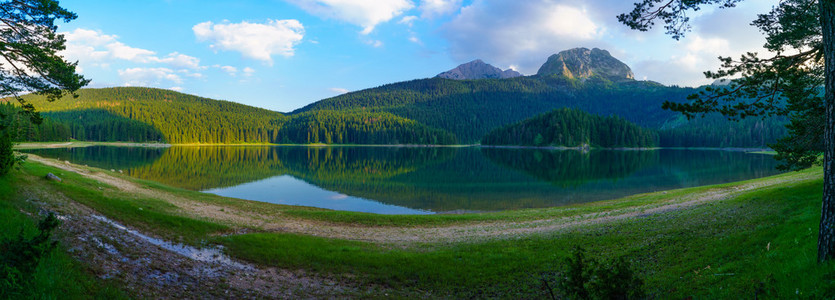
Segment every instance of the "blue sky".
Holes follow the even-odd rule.
[[[762,35],[748,24],[760,13],[767,12],[776,1],[750,0],[733,9],[704,9],[691,15],[694,30],[680,41],[673,40],[660,29],[647,32],[635,32],[618,23],[614,16],[630,9],[632,1],[620,0],[581,1],[573,0],[239,0],[232,1],[196,0],[92,1],[84,0],[63,0],[60,5],[78,14],[78,20],[58,25],[68,42],[64,56],[71,61],[78,61],[81,73],[93,80],[90,87],[143,86],[163,88],[287,112],[324,98],[394,82],[430,77],[473,59],[481,59],[503,69],[512,68],[526,75],[533,75],[550,54],[576,47],[596,47],[609,50],[614,56],[631,66],[638,79],[648,79],[671,85],[693,86],[708,83],[701,72],[718,67],[717,56],[737,55],[750,51],[764,53]]]

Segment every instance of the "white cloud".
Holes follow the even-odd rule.
[[[366,35],[372,32],[377,25],[381,23],[387,22],[414,7],[413,3],[408,0],[388,0],[384,1],[360,0],[286,0],[312,14],[323,18],[334,19],[338,20],[362,27],[361,33]]]
[[[79,61],[81,65],[88,65],[101,67],[105,67],[116,61],[123,61],[146,64],[151,63],[162,63],[174,68],[201,69],[200,62],[198,58],[176,52],[171,53],[162,58],[158,57],[154,51],[130,46],[118,41],[118,36],[105,34],[99,31],[79,28],[71,32],[64,32],[66,43],[66,49],[59,54],[72,61]]]
[[[206,69],[200,66],[200,59],[195,57],[183,54],[176,52],[174,52],[163,58],[159,58],[153,57],[150,59],[153,61],[167,64],[173,67],[181,68],[194,69]]]
[[[110,82],[106,85],[146,86],[167,87],[178,87],[188,79],[202,79],[204,75],[196,71],[208,68],[200,65],[200,58],[177,52],[173,52],[161,57],[154,51],[128,45],[120,41],[118,35],[109,35],[97,30],[79,28],[69,32],[62,32],[66,40],[66,49],[58,53],[70,61],[79,61],[78,72],[95,74],[94,78],[98,81]],[[109,69],[114,65],[119,67],[115,72]],[[102,82],[96,82],[93,86],[101,86]]]
[[[294,47],[300,43],[304,36],[304,26],[297,20],[289,19],[287,20],[269,20],[265,23],[250,23],[245,21],[240,23],[229,23],[215,24],[211,22],[203,22],[192,27],[193,31],[198,40],[211,42],[210,47],[222,50],[238,51],[245,57],[263,61],[271,65],[273,55],[279,55],[287,57],[293,56],[295,51]]]
[[[603,45],[600,41],[605,29],[595,21],[595,16],[584,7],[582,1],[531,0],[522,2],[513,0],[497,0],[491,1],[475,0],[472,4],[462,8],[460,13],[442,27],[442,32],[450,44],[450,53],[455,60],[464,61],[480,58],[492,64],[503,65],[516,64],[523,73],[533,74],[550,54],[563,50],[583,46],[589,47]]]
[[[415,16],[405,16],[398,21],[398,24],[402,24],[406,25],[410,27],[412,26],[415,20],[417,20],[417,17]]]
[[[181,92],[183,91],[183,88],[179,86],[173,86],[175,87],[170,87],[169,89],[174,91]]]
[[[761,47],[765,42],[763,35],[749,23],[756,18],[758,13],[763,13],[769,10],[771,4],[755,1],[744,1],[735,8],[727,9],[716,9],[692,19],[693,31],[689,33],[679,42],[674,42],[668,37],[663,37],[672,45],[668,51],[669,55],[661,55],[642,57],[633,67],[637,77],[643,77],[666,84],[672,84],[688,86],[696,86],[710,83],[715,80],[704,77],[703,71],[714,71],[720,68],[719,56],[737,58],[744,53],[757,52],[763,58],[774,55]]]
[[[245,67],[243,70],[244,76],[248,77],[253,75],[256,71],[252,68],[248,67]]]
[[[130,68],[118,71],[118,75],[122,80],[123,84],[127,86],[159,86],[165,83],[183,84],[182,78],[173,70],[168,68],[142,68],[138,67],[136,68]]]
[[[188,77],[200,79],[200,78],[204,78],[204,76],[202,73],[190,72],[187,70],[179,70],[176,72],[184,75]]]
[[[375,48],[378,48],[383,46],[385,44],[380,40],[376,40],[370,39],[372,40],[366,40],[365,43]]]
[[[728,40],[721,38],[704,38],[701,36],[697,35],[688,37],[685,47],[689,52],[694,53],[703,53],[715,55],[726,55],[731,52],[730,42]]]
[[[79,28],[71,32],[64,32],[65,39],[70,43],[74,42],[94,46],[102,46],[114,42],[118,37],[114,35],[107,35],[102,33],[98,31],[80,28]]]
[[[637,78],[645,78],[665,84],[671,84],[689,86],[696,86],[710,83],[714,80],[705,78],[703,72],[709,70],[716,70],[720,68],[719,56],[737,56],[756,48],[752,45],[744,46],[734,45],[729,39],[716,37],[706,38],[697,33],[691,33],[684,39],[674,45],[672,55],[665,57],[648,57],[638,62],[633,66],[633,70],[638,74]]]
[[[236,76],[238,69],[232,66],[219,66],[219,68],[231,76]]]
[[[461,6],[463,0],[422,0],[420,6],[417,8],[422,12],[421,16],[424,18],[432,18],[436,17],[455,13]]]
[[[329,88],[328,90],[335,93],[340,94],[344,94],[349,92],[350,91],[344,88],[340,88],[334,87],[333,88]]]
[[[773,4],[766,1],[742,1],[736,8],[724,9],[705,9],[690,15],[693,31],[677,42],[664,33],[663,23],[658,23],[648,32],[634,31],[617,21],[616,15],[632,11],[634,1],[610,0],[589,1],[577,0],[473,0],[448,22],[440,27],[440,33],[448,42],[448,52],[453,60],[461,62],[479,58],[494,65],[513,65],[516,70],[524,74],[534,74],[550,55],[560,51],[577,47],[597,47],[609,50],[614,56],[630,65],[638,78],[647,78],[661,83],[693,86],[712,82],[704,77],[703,71],[719,69],[718,56],[730,56],[736,58],[749,51],[760,52],[764,58],[768,56],[762,48],[764,41],[761,33],[750,24],[759,14],[767,12]]]
[[[115,42],[117,36],[111,35],[106,35],[96,31],[79,28],[71,32],[65,32],[64,34],[66,41],[66,49],[60,52],[61,55],[70,60],[84,62],[93,62],[100,61],[110,56],[110,51],[100,48],[110,43]]]
[[[112,42],[105,46],[108,51],[110,56],[114,58],[124,60],[141,63],[147,63],[152,61],[156,52],[139,48],[132,47],[124,44],[120,42]]]

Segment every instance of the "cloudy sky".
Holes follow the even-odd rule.
[[[633,0],[281,0],[158,0],[124,1],[62,0],[60,5],[78,14],[78,20],[58,25],[68,42],[64,57],[79,62],[80,72],[93,80],[90,87],[143,86],[164,88],[286,112],[327,97],[399,81],[431,77],[468,61],[479,59],[504,69],[512,68],[526,75],[534,74],[549,55],[574,47],[603,48],[632,67],[637,79],[647,79],[670,85],[694,86],[709,83],[701,73],[718,67],[716,57],[753,51],[762,53],[763,36],[748,24],[760,13],[767,12],[777,0],[749,0],[732,9],[704,9],[690,15],[694,30],[680,41],[673,40],[660,29],[649,32],[632,31],[617,22],[616,15],[630,10]]]

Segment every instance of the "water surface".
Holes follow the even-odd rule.
[[[777,174],[775,160],[769,155],[714,150],[590,151],[527,149],[404,147],[315,147],[217,146],[150,148],[96,146],[83,148],[26,150],[34,154],[107,169],[118,169],[134,177],[151,180],[182,188],[244,199],[281,204],[321,207],[330,209],[390,214],[418,214],[448,212],[495,211],[512,209],[548,207],[610,199],[640,193],[737,181]]]

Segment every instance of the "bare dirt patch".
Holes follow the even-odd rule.
[[[355,297],[379,292],[379,287],[362,287],[345,276],[312,274],[303,271],[261,267],[234,260],[202,260],[167,249],[141,235],[131,234],[126,229],[103,217],[95,211],[74,201],[48,185],[46,179],[26,177],[28,189],[21,191],[23,200],[37,206],[40,213],[55,212],[62,221],[59,237],[72,255],[87,266],[97,277],[114,279],[122,283],[125,288],[140,298],[167,299],[210,299],[317,298],[345,297]],[[48,164],[70,171],[76,171],[107,182],[113,186],[135,191],[144,190],[133,184],[112,176],[90,173],[82,167],[57,164],[54,160]],[[43,159],[33,159],[39,162]]]

